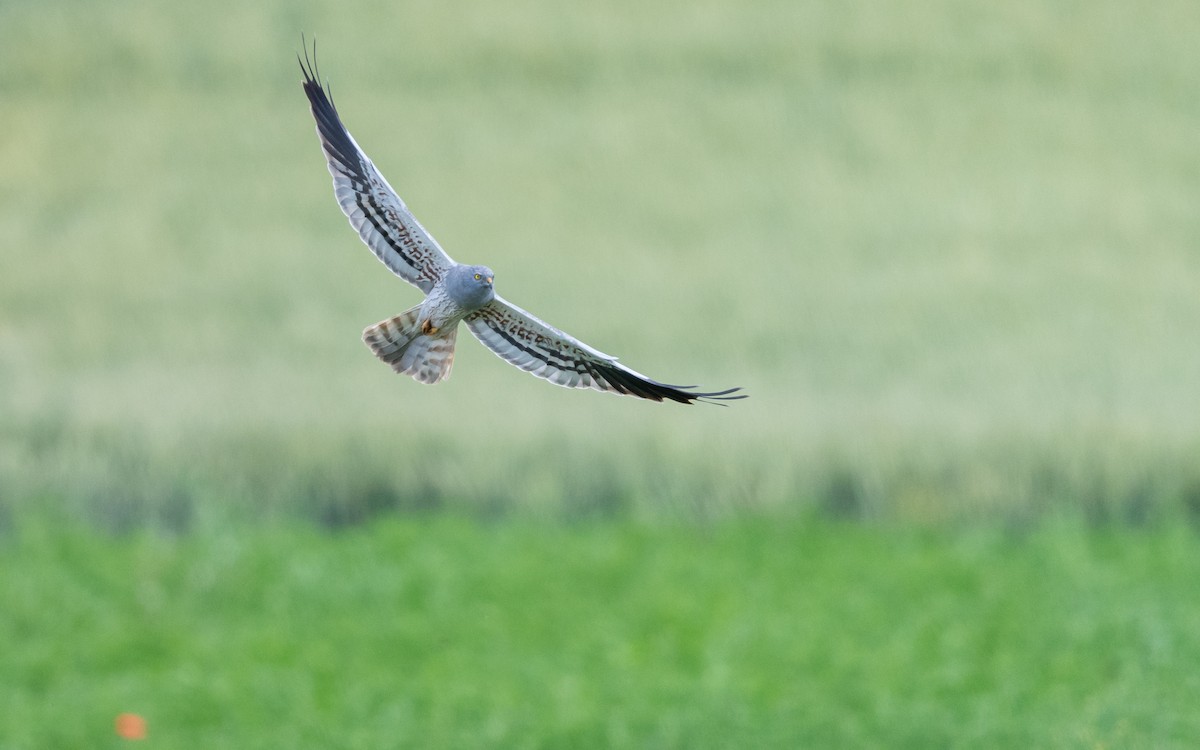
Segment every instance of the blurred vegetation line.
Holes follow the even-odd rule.
[[[1150,523],[1200,517],[1200,151],[1199,5],[1178,0],[1138,8],[1123,2],[869,2],[619,3],[567,10],[543,2],[495,5],[262,3],[177,6],[130,0],[101,4],[66,1],[0,4],[0,482],[0,524],[39,508],[115,528],[298,516],[341,525],[400,510],[707,518],[820,510],[844,518],[1027,522],[1062,513],[1101,522]],[[437,389],[416,388],[376,366],[357,332],[419,299],[382,273],[335,212],[295,65],[301,31],[318,36],[335,98],[363,147],[453,258],[490,264],[506,298],[539,301],[538,314],[670,382],[697,370],[755,393],[737,409],[663,413],[613,398],[547,389],[481,351],[464,350],[452,380]],[[491,437],[484,451],[453,427],[417,431],[428,424],[464,425]]]

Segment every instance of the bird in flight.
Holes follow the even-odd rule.
[[[510,364],[555,384],[570,388],[587,388],[659,401],[670,400],[682,403],[719,402],[745,398],[738,387],[709,393],[693,390],[693,386],[666,385],[646,377],[496,295],[493,270],[485,266],[460,264],[452,260],[418,221],[350,135],[341,120],[327,88],[321,85],[315,61],[315,43],[311,60],[306,46],[303,60],[298,58],[304,77],[303,83],[340,207],[364,243],[396,275],[420,289],[427,296],[419,305],[364,330],[363,339],[379,359],[422,383],[434,384],[450,376],[459,322],[465,322],[468,329],[484,345]]]

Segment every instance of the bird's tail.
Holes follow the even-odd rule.
[[[430,335],[422,333],[418,305],[396,316],[364,329],[363,340],[379,358],[390,365],[396,372],[406,374],[423,383],[434,384],[449,377],[453,363],[458,324]]]

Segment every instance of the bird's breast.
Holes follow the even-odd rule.
[[[458,323],[467,312],[451,298],[443,284],[438,284],[430,292],[422,305],[420,318],[423,322],[428,321],[434,328],[445,329]]]

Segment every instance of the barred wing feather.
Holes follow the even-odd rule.
[[[428,293],[453,262],[428,232],[424,229],[353,139],[341,121],[328,91],[320,85],[315,63],[309,62],[306,49],[305,58],[300,64],[304,75],[303,88],[309,100],[339,205],[363,241],[382,262],[397,275]]]
[[[540,320],[531,314],[497,296],[492,302],[464,319],[472,334],[501,358],[521,369],[558,385],[571,388],[586,388],[629,395],[656,401],[670,400],[685,403],[697,401],[721,401],[745,398],[735,394],[739,388],[713,392],[688,391],[691,386],[668,385],[650,379],[619,363],[615,357],[603,353]]]

